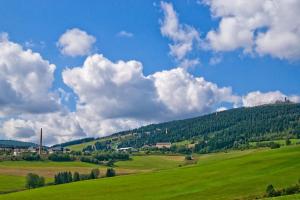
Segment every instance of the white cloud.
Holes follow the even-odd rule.
[[[218,108],[217,108],[216,112],[220,112],[228,110],[228,108],[224,107],[220,107]]]
[[[171,111],[172,115],[180,115],[184,116],[186,114],[197,113],[198,115],[210,112],[218,105],[223,102],[227,102],[235,104],[239,103],[239,97],[233,95],[231,88],[226,87],[220,88],[215,84],[207,81],[202,77],[195,77],[190,74],[185,70],[181,68],[177,68],[169,71],[156,72],[153,76],[155,84],[159,99],[167,108]]]
[[[43,128],[43,139],[45,144],[54,144],[68,141],[88,136],[81,127],[79,123],[75,114],[70,112],[57,112],[55,113],[42,114],[32,115],[33,114],[28,115],[28,114],[9,119],[3,122],[2,127],[0,127],[0,133],[4,134],[5,138],[8,139],[27,141],[34,142],[38,143],[39,139],[39,134],[40,128]]]
[[[218,29],[209,31],[206,37],[211,49],[218,51],[230,51],[241,48],[247,53],[255,52],[261,55],[270,55],[282,59],[296,60],[300,58],[300,23],[298,19],[300,10],[300,1],[296,0],[253,0],[249,1],[239,0],[230,0],[226,1],[218,0],[204,0],[203,2],[208,5],[214,18],[218,18],[220,21]]]
[[[190,51],[192,51],[194,43],[200,41],[199,34],[195,28],[187,25],[185,24],[180,24],[178,18],[177,14],[174,9],[172,4],[171,3],[161,2],[161,7],[164,13],[164,18],[161,24],[161,28],[160,28],[162,35],[167,37],[172,40],[173,44],[169,44],[171,55],[175,57],[176,59],[180,60],[184,58]]]
[[[53,112],[59,109],[60,105],[59,106],[57,95],[49,91],[52,86],[54,70],[55,70],[55,65],[51,64],[40,56],[40,54],[32,52],[30,49],[25,50],[19,45],[8,40],[7,34],[2,35],[0,41],[0,111],[0,115],[10,115],[20,113],[38,113]]]
[[[57,41],[57,45],[59,48],[61,53],[65,55],[74,57],[77,56],[81,56],[88,55],[92,50],[93,45],[96,41],[96,39],[94,36],[90,35],[86,32],[77,28],[67,30],[63,35],[60,36],[58,43]]]
[[[177,68],[172,70],[159,72],[146,76],[142,72],[143,67],[141,63],[133,60],[129,61],[121,61],[113,62],[101,55],[96,54],[87,58],[82,67],[67,69],[63,72],[63,80],[75,93],[78,97],[77,108],[76,114],[81,125],[85,132],[97,135],[106,135],[119,130],[128,129],[150,123],[203,114],[215,110],[217,106],[223,102],[228,102],[234,104],[238,103],[239,97],[232,95],[231,88],[220,88],[215,84],[206,81],[200,77],[194,77],[182,68]]]
[[[222,59],[223,59],[222,56],[214,56],[210,58],[209,63],[211,65],[217,65],[217,64],[221,63]]]
[[[117,34],[118,37],[124,37],[129,38],[133,37],[133,33],[125,31],[126,30],[123,30],[118,33]]]
[[[247,95],[242,97],[243,106],[248,107],[258,106],[261,105],[275,103],[279,101],[285,101],[285,97],[286,98],[291,101],[296,103],[300,102],[300,96],[293,95],[287,96],[289,95],[285,95],[279,91],[275,91],[263,93],[259,91],[255,91],[247,94]]]

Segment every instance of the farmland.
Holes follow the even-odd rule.
[[[1,195],[0,200],[23,200],[40,199],[41,196],[44,200],[53,199],[75,200],[84,199],[131,199],[208,199],[249,199],[262,196],[268,184],[272,184],[276,187],[281,188],[296,183],[300,175],[300,163],[299,159],[300,153],[300,145],[295,145],[276,149],[255,149],[243,151],[231,151],[227,153],[217,153],[202,155],[198,155],[198,164],[178,167],[176,162],[176,167],[166,170],[161,170],[124,176],[119,176],[111,178],[103,178],[96,180],[84,181],[56,186],[52,186],[31,190]],[[139,168],[139,163],[143,163],[147,167],[146,158],[136,158],[131,161],[120,162],[115,164],[120,166],[134,169]],[[278,199],[288,199],[287,195]],[[290,196],[291,200],[297,198],[297,196]],[[128,164],[132,162],[132,167]]]

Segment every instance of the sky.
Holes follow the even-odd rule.
[[[287,98],[294,102],[300,102],[300,21],[298,20],[300,11],[300,0],[215,0],[139,1],[135,0],[95,1],[76,1],[3,0],[0,7],[0,139],[12,139],[24,141],[37,142],[39,129],[44,128],[45,143],[49,145],[86,137],[99,137],[109,135],[118,131],[132,129],[143,125],[204,115],[208,113],[240,107],[251,107],[281,101]]]

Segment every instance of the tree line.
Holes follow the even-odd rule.
[[[94,169],[93,168],[89,174],[81,174],[77,172],[74,172],[73,174],[69,171],[64,172],[60,172],[54,175],[54,183],[55,185],[68,183],[86,180],[92,179],[96,179],[100,178],[100,170],[97,168]],[[45,186],[45,178],[36,174],[30,173],[26,175],[26,182],[25,187],[29,189]],[[116,171],[112,168],[107,168],[106,173],[106,177],[112,177],[116,175]]]

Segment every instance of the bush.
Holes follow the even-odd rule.
[[[296,185],[288,187],[283,190],[283,195],[288,195],[295,194],[299,192],[300,192],[300,189],[298,184],[296,184]]]
[[[270,142],[270,148],[273,149],[280,148],[280,144],[272,142]]]
[[[80,181],[80,176],[78,172],[74,172],[73,176],[73,180],[74,182],[79,181]]]
[[[271,184],[267,186],[266,193],[268,197],[272,197],[276,196],[276,192],[277,193],[274,187],[273,188],[273,184],[272,186]]]
[[[68,154],[63,154],[56,153],[49,155],[48,159],[54,161],[58,162],[65,161],[73,161],[74,159]]]
[[[27,173],[26,179],[26,183],[25,187],[29,189],[34,188],[41,187],[45,185],[45,181],[44,177],[40,176],[36,175],[38,174],[29,173],[28,175]]]
[[[112,177],[116,175],[116,173],[114,169],[112,168],[107,168],[106,176],[108,177]]]
[[[99,169],[95,168],[97,169],[92,169],[90,175],[90,179],[97,179],[99,177],[100,173]]]
[[[286,139],[285,142],[286,146],[291,145],[291,143],[290,139]]]
[[[56,184],[60,184],[69,183],[73,181],[72,173],[70,172],[60,172],[54,176],[54,183]]]
[[[88,174],[80,174],[80,180],[86,180],[90,179],[90,175]]]
[[[193,160],[192,155],[187,155],[186,157],[185,155],[185,160],[189,160],[187,161]]]
[[[26,153],[28,154],[23,154],[22,159],[28,161],[37,161],[41,159],[40,157],[41,156],[35,153],[34,154],[28,153],[30,154]]]

